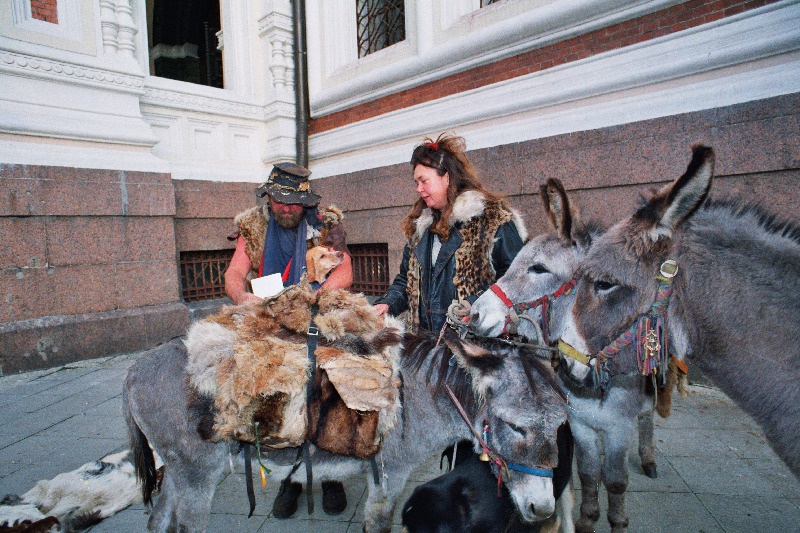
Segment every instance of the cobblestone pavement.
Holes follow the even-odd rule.
[[[688,399],[676,396],[671,417],[665,420],[656,417],[658,479],[644,477],[633,446],[628,502],[631,532],[704,532],[781,532],[800,531],[800,482],[771,451],[759,427],[717,389],[693,385]],[[140,353],[134,353],[0,378],[0,495],[27,492],[37,480],[48,479],[128,446],[121,410],[121,392],[124,375]],[[300,499],[298,512],[290,519],[275,519],[269,514],[278,483],[273,481],[264,490],[256,482],[257,504],[255,515],[248,519],[243,473],[239,470],[223,480],[215,496],[209,532],[283,532],[360,533],[367,478],[347,481],[348,508],[339,516],[328,516],[321,510],[321,489],[315,486],[316,512],[310,517],[306,512],[305,492]],[[124,510],[90,529],[94,532],[145,532],[148,511],[140,504]],[[406,488],[406,496],[418,484],[438,475],[438,457],[434,457],[416,470]],[[598,533],[610,530],[605,518],[606,503],[602,502]],[[393,531],[400,532],[398,512]]]

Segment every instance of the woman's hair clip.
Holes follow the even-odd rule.
[[[424,144],[435,151],[438,151],[438,144],[435,142],[428,142]]]

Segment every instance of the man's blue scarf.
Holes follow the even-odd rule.
[[[309,225],[316,228],[322,225],[318,217],[318,211],[316,207],[306,209],[305,217],[300,222],[297,228],[284,228],[278,224],[270,212],[262,262],[262,276],[277,273],[283,275],[283,286],[287,287],[298,283],[306,267],[307,238],[307,229]],[[289,265],[288,275],[286,271]]]

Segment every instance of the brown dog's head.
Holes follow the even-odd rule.
[[[343,262],[344,258],[343,252],[331,249],[324,246],[317,246],[308,250],[306,256],[307,278],[309,282],[316,282],[322,283],[331,271],[337,266]]]

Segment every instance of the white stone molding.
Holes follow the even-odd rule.
[[[104,53],[109,54],[115,54],[117,50],[118,25],[116,16],[115,5],[115,0],[99,0],[101,29]]]
[[[261,41],[260,47],[264,65],[263,74],[265,126],[266,139],[261,156],[262,163],[269,168],[274,161],[296,160],[296,142],[295,105],[292,8],[290,0],[267,0],[263,9],[263,15],[258,20],[258,35]]]
[[[134,19],[131,4],[131,0],[116,0],[115,9],[118,27],[117,34],[117,47],[118,53],[124,57],[135,59],[136,51],[135,37],[138,32],[138,28]]]
[[[291,11],[287,12],[274,11],[259,20],[259,36],[268,43],[269,53],[268,67],[271,79],[271,86],[278,100],[285,101],[294,101],[294,63],[292,46],[293,42],[293,32]]]
[[[97,68],[8,51],[0,50],[0,73],[13,74],[20,76],[56,80],[67,83],[74,83],[129,93],[142,94],[144,89],[144,81],[143,77]]]
[[[310,141],[311,168],[316,178],[407,161],[409,153],[422,137],[453,129],[466,137],[470,150],[731,105],[800,91],[800,4],[794,0],[777,3],[701,26],[535,73],[424,103],[314,135]],[[370,139],[369,155],[363,153],[363,139]]]
[[[58,0],[57,5],[58,24],[52,23],[32,18],[31,0],[11,0],[0,7],[0,34],[23,41],[86,54],[95,54],[93,11],[92,0]]]
[[[140,102],[145,105],[216,114],[223,116],[259,120],[263,120],[265,116],[264,107],[250,102],[232,99],[230,95],[221,90],[209,91],[203,86],[181,83],[168,83],[173,80],[165,80],[158,78],[150,77]],[[201,94],[216,92],[220,94]]]
[[[310,82],[312,115],[320,116],[342,110],[485,64],[574,37],[677,4],[682,0],[521,0],[505,2],[469,13],[457,21],[442,21],[438,15],[448,0],[436,0],[436,21],[427,32],[433,35],[417,37],[423,45],[418,48],[409,48],[400,43],[363,58],[352,60],[333,71],[319,71]],[[320,15],[309,22],[309,56],[319,56],[313,62],[324,65],[337,50],[353,46],[352,41],[347,41],[347,30],[342,30]],[[416,20],[407,25],[407,41],[413,42],[415,27],[423,22]],[[406,0],[406,16],[416,17],[415,0]],[[319,0],[322,6],[336,0]]]

